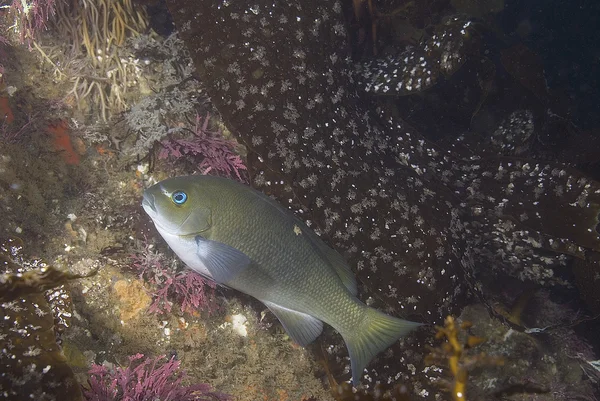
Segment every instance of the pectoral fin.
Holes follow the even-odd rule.
[[[213,280],[220,284],[226,284],[234,277],[249,266],[251,262],[250,258],[242,252],[230,246],[223,243],[206,239],[201,236],[196,236],[195,239],[197,246],[196,253],[198,257],[210,273]]]
[[[290,337],[298,344],[304,347],[316,339],[321,333],[323,329],[323,323],[318,319],[306,314],[289,309],[267,301],[262,301],[275,315],[279,320]]]

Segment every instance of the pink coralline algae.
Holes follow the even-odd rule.
[[[211,116],[208,113],[204,119],[197,115],[194,128],[190,130],[193,134],[192,139],[178,138],[172,135],[169,139],[161,141],[162,148],[158,155],[159,159],[166,159],[170,157],[177,159],[188,155],[201,158],[198,168],[202,174],[212,174],[230,177],[234,177],[241,181],[244,181],[241,174],[246,168],[241,158],[235,151],[236,145],[235,141],[229,140],[223,137],[222,132],[218,131],[209,131],[208,124]]]
[[[129,367],[122,367],[110,368],[104,365],[93,364],[89,371],[88,389],[84,389],[84,394],[87,401],[153,401],[157,400],[164,401],[222,401],[231,400],[230,396],[220,393],[211,391],[211,386],[207,384],[196,384],[188,386],[181,385],[187,374],[180,370],[180,362],[172,358],[166,362],[164,355],[153,359],[145,358],[143,354],[137,354],[129,357],[130,363]]]
[[[192,313],[202,310],[206,310],[210,315],[214,310],[213,290],[217,285],[213,282],[205,279],[197,273],[190,271],[183,271],[170,276],[168,272],[163,272],[163,279],[160,284],[161,287],[153,294],[154,300],[148,311],[154,313],[159,313],[170,312],[172,305],[168,298],[169,294],[174,294],[175,298],[180,302],[180,307],[183,312]],[[208,294],[207,287],[211,288]]]
[[[32,0],[30,1],[13,1],[9,8],[16,16],[18,23],[17,25],[19,29],[19,39],[21,43],[27,42],[30,46],[32,40],[42,31],[46,29],[49,18],[55,14],[55,0]]]
[[[172,303],[169,299],[173,299],[179,303],[182,311],[190,314],[200,311],[211,313],[218,309],[214,296],[215,283],[188,269],[180,270],[161,253],[154,250],[147,240],[144,248],[131,255],[131,266],[138,274],[140,278],[152,284],[156,289],[152,294],[153,302],[149,308],[150,313],[169,313],[172,309]]]

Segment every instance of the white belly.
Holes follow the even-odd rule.
[[[213,279],[209,271],[201,261],[197,254],[197,244],[193,236],[183,237],[170,234],[159,227],[155,225],[158,231],[170,247],[187,266],[198,273],[208,278]]]

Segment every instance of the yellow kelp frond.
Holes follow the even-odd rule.
[[[447,365],[453,378],[449,380],[443,380],[439,383],[452,394],[452,399],[456,401],[460,400],[462,401],[467,400],[466,395],[466,390],[469,371],[477,367],[488,365],[502,365],[504,362],[502,357],[489,356],[484,353],[473,354],[469,351],[487,340],[484,338],[470,335],[466,332],[473,324],[466,321],[458,324],[452,316],[446,317],[444,327],[436,326],[437,332],[435,338],[439,340],[446,340],[438,347],[432,348],[430,354],[426,356],[425,362],[429,365]]]

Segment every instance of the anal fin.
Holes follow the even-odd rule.
[[[318,319],[310,315],[292,310],[267,301],[262,301],[274,314],[278,318],[288,335],[298,344],[304,347],[316,339],[321,333],[323,329],[323,323]]]

